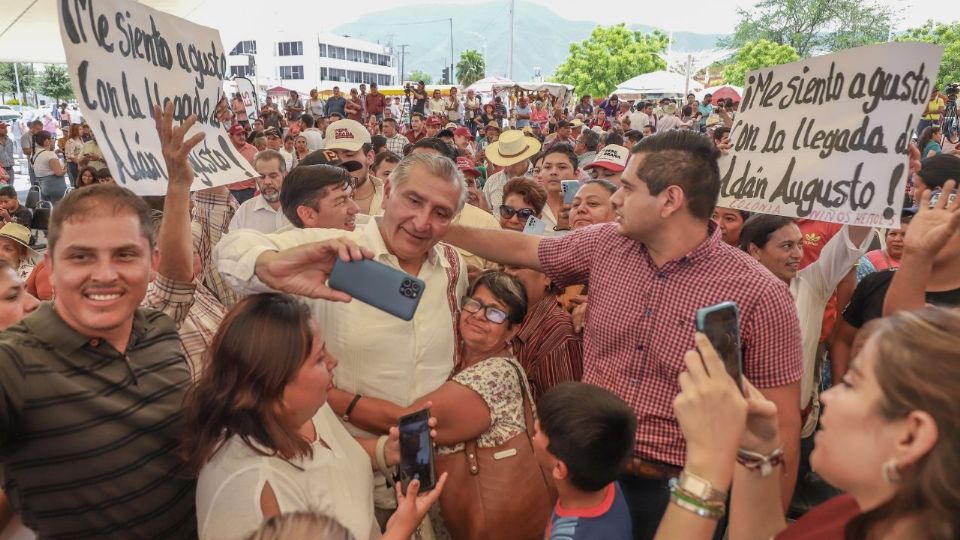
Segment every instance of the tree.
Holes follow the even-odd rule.
[[[421,70],[415,70],[409,74],[409,80],[414,81],[422,81],[428,85],[432,83],[432,76],[429,74]]]
[[[21,63],[17,65],[17,73],[19,76],[21,95],[19,98],[21,104],[26,103],[26,94],[37,89],[37,77],[32,65]],[[16,92],[16,80],[14,64],[10,63],[0,63],[0,87],[9,89],[8,92]]]
[[[577,93],[584,95],[605,96],[609,94],[622,82],[638,75],[665,69],[667,64],[661,55],[666,49],[670,39],[659,30],[647,35],[637,31],[629,31],[623,23],[610,27],[597,26],[587,40],[570,45],[568,58],[556,69],[554,80],[574,86]]]
[[[944,53],[937,78],[937,83],[942,86],[948,83],[960,81],[960,23],[945,24],[927,21],[922,27],[909,29],[901,35],[897,36],[896,41],[917,41],[937,44],[944,47]]]
[[[895,14],[891,7],[872,3],[868,0],[762,0],[749,10],[738,9],[739,22],[732,37],[722,44],[734,48],[740,48],[748,43],[763,39],[782,45],[791,45],[801,57],[808,57],[817,50],[833,51],[887,41]]]
[[[48,65],[40,81],[38,90],[45,95],[57,99],[58,106],[60,101],[73,98],[74,94],[70,80],[66,69],[57,65]]]
[[[723,72],[724,79],[727,83],[743,87],[746,73],[757,69],[770,67],[799,60],[800,56],[794,48],[789,45],[782,45],[766,40],[761,39],[747,44],[739,49],[730,63],[725,66]]]
[[[484,57],[477,51],[472,49],[463,51],[460,56],[460,59],[456,66],[456,77],[462,87],[466,87],[483,78],[486,70]]]

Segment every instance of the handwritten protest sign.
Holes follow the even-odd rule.
[[[908,145],[934,86],[943,47],[924,43],[889,43],[841,51],[836,53],[749,73],[730,137],[733,149],[720,160],[721,188],[719,207],[856,225],[898,227],[908,173]]]
[[[166,190],[167,173],[153,119],[153,105],[172,101],[176,122],[196,113],[198,121],[187,137],[199,131],[206,133],[206,139],[191,152],[190,159],[195,175],[193,189],[202,189],[253,178],[257,172],[235,149],[216,117],[217,105],[223,95],[222,86],[226,62],[221,41],[217,31],[156,10],[130,0],[59,0],[58,5],[61,34],[75,94],[116,181],[140,195],[163,195]]]

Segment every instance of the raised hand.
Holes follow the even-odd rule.
[[[256,275],[265,284],[274,289],[297,295],[334,301],[348,302],[352,300],[351,296],[343,292],[332,289],[326,284],[337,258],[344,261],[360,260],[373,257],[373,253],[344,238],[330,240],[307,244],[277,252],[265,252],[259,256],[256,262]]]
[[[911,221],[904,240],[904,249],[907,254],[928,258],[933,258],[960,229],[960,197],[950,197],[958,183],[954,180],[948,180],[944,185],[940,197],[933,207],[930,207],[931,191],[926,189],[920,197],[919,210]]]
[[[167,168],[169,184],[189,188],[192,184],[194,176],[188,157],[191,150],[205,138],[203,131],[194,135],[190,139],[185,140],[186,135],[196,122],[196,116],[192,115],[178,126],[173,126],[173,102],[168,102],[162,111],[158,104],[154,106],[154,114],[155,126],[161,143],[162,153]]]

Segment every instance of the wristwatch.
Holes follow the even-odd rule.
[[[680,490],[706,502],[714,502],[725,503],[728,494],[714,489],[709,481],[686,471],[682,471],[676,483]]]
[[[349,423],[349,416],[362,396],[359,393],[354,396],[352,400],[349,404],[344,413],[341,417],[341,420],[345,423]]]

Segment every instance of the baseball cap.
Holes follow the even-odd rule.
[[[456,158],[456,162],[458,169],[463,173],[469,173],[473,174],[477,176],[481,176],[480,170],[476,169],[474,161],[468,157],[462,156]]]
[[[441,122],[439,118],[435,117],[431,117],[426,121],[426,125],[430,126],[434,126],[438,127],[441,126]]]
[[[501,128],[499,124],[495,121],[490,121],[486,126],[486,128],[493,128],[497,130],[497,131],[501,131]]]
[[[569,123],[570,127],[574,129],[582,127],[584,125],[582,121],[579,119],[575,118]]]
[[[597,167],[616,172],[624,171],[629,154],[629,150],[626,147],[618,145],[606,145],[597,154],[594,161],[584,167],[584,169],[588,169]]]
[[[371,137],[369,131],[361,124],[355,120],[343,119],[331,123],[327,128],[325,138],[325,149],[341,149],[349,151],[357,151],[361,149],[363,145],[371,143]]]
[[[459,127],[457,123],[452,122],[448,122],[443,128],[451,130],[452,133],[454,131]]]
[[[232,135],[242,134],[246,134],[244,127],[238,124],[234,124],[236,125],[231,126],[229,130],[229,134]]]
[[[467,137],[468,138],[472,137],[472,136],[469,130],[465,127],[460,126],[462,127],[455,128],[457,129],[453,132],[455,136]]]
[[[271,136],[280,137],[282,136],[280,131],[277,127],[271,126],[267,127],[264,131],[264,136],[269,137]]]
[[[342,167],[349,172],[353,172],[362,168],[362,164],[356,161],[341,161],[333,150],[327,149],[320,149],[308,154],[298,162],[297,167],[301,166],[316,165],[329,165]]]

